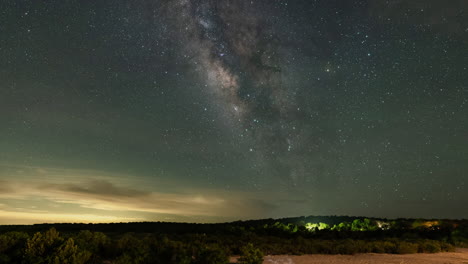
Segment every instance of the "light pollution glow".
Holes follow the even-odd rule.
[[[229,193],[206,189],[188,189],[178,188],[177,192],[157,191],[147,191],[132,187],[132,183],[122,178],[120,184],[111,183],[108,176],[103,172],[63,169],[47,168],[21,167],[9,166],[8,172],[9,180],[0,180],[0,224],[7,224],[18,223],[25,224],[55,222],[123,222],[151,220],[180,221],[205,221],[214,215],[218,217],[212,220],[232,220],[244,217],[257,217],[269,209],[271,205],[265,204],[254,196],[245,193],[235,192]],[[119,178],[114,175],[112,182]],[[10,177],[13,173],[17,177]]]

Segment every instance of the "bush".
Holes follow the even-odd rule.
[[[213,247],[205,247],[200,250],[196,259],[193,264],[224,264],[228,263],[229,258],[225,251],[221,248],[212,246]]]
[[[74,239],[70,238],[65,241],[54,228],[52,228],[43,234],[39,232],[35,234],[32,238],[27,240],[24,259],[26,263],[31,264],[85,264],[89,259],[92,253],[85,251],[80,251],[74,243]]]
[[[9,232],[4,234],[0,235],[0,263],[20,263],[22,259],[24,254],[24,250],[26,243],[28,239],[28,234],[21,232]]]
[[[434,253],[441,252],[441,247],[438,241],[435,241],[427,240],[420,244],[420,252]]]
[[[388,241],[373,241],[375,242],[370,242],[371,244],[371,252],[376,253],[396,253],[396,247],[395,243]]]
[[[27,263],[34,264],[40,264],[44,263],[51,262],[50,258],[53,252],[56,248],[62,244],[63,238],[59,237],[59,234],[54,227],[50,229],[43,234],[39,232],[35,234],[32,238],[27,240],[25,251],[25,259]]]
[[[146,263],[150,256],[150,245],[141,239],[137,238],[134,234],[130,233],[126,233],[120,238],[116,242],[115,246],[119,256],[117,259],[116,263],[121,264],[135,264]]]
[[[441,246],[441,250],[445,252],[454,252],[455,250],[455,249],[454,245],[450,244],[446,242],[440,242]]]
[[[109,251],[110,239],[104,234],[100,232],[92,232],[87,230],[83,230],[78,233],[74,238],[75,242],[79,249],[85,250],[91,253],[91,257],[87,264],[99,264],[103,263],[103,258],[110,256]]]
[[[57,264],[85,264],[91,258],[91,253],[87,251],[80,251],[76,245],[74,244],[74,240],[70,237],[66,242],[59,247],[54,253],[52,257],[53,261],[52,263]]]
[[[335,248],[335,252],[333,253],[342,254],[347,254],[351,255],[352,254],[359,253],[361,250],[358,245],[357,241],[353,241],[349,239],[345,239],[347,240],[340,241],[337,244]]]
[[[395,253],[402,254],[411,254],[418,253],[418,248],[419,248],[418,244],[411,243],[409,242],[402,241],[397,244],[397,252]]]
[[[239,264],[262,264],[263,262],[263,254],[259,249],[254,247],[253,244],[249,243],[245,246],[240,249],[241,255],[238,261]]]
[[[188,248],[186,244],[178,241],[173,241],[167,240],[160,244],[159,244],[158,248],[157,260],[155,263],[168,264],[190,264],[192,261],[192,255]]]
[[[84,230],[79,232],[75,239],[76,244],[80,247],[80,248],[85,249],[93,253],[100,253],[110,242],[109,238],[103,233],[99,232],[93,232],[86,230]]]

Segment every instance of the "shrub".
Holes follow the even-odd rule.
[[[80,232],[74,237],[75,243],[79,249],[85,250],[91,253],[91,257],[87,264],[99,264],[103,263],[103,258],[108,257],[110,252],[109,253],[110,239],[106,235],[100,232],[93,232],[86,230]]]
[[[248,243],[247,245],[241,248],[241,255],[238,261],[239,264],[262,264],[263,260],[263,254],[260,250],[260,249],[254,247],[252,243]]]
[[[99,232],[93,232],[86,230],[82,230],[84,231],[80,231],[76,237],[75,241],[77,245],[81,248],[85,249],[93,253],[100,253],[105,247],[110,242],[108,237],[103,233]]]
[[[76,245],[74,244],[74,240],[70,237],[66,242],[59,247],[53,255],[51,259],[53,259],[53,264],[85,264],[91,258],[91,253],[87,251],[80,251]]]
[[[455,250],[455,249],[454,245],[450,244],[446,242],[440,242],[441,248],[442,251],[447,252],[454,252]]]
[[[177,241],[172,241],[168,240],[158,245],[158,253],[156,257],[157,259],[156,263],[167,264],[190,264],[192,261],[192,253],[188,250],[187,245],[181,242]]]
[[[438,241],[426,240],[420,244],[420,251],[423,252],[432,253],[436,253],[441,251],[441,247]]]
[[[353,241],[349,239],[345,239],[347,240],[340,241],[336,244],[335,251],[334,253],[341,254],[354,254],[359,252],[359,249],[356,242],[358,241]]]
[[[196,264],[224,264],[228,263],[228,256],[224,250],[218,247],[217,247],[211,246],[213,247],[205,247],[200,250],[196,259],[194,262]]]
[[[117,258],[117,263],[130,263],[135,264],[144,263],[149,258],[150,252],[150,248],[148,244],[143,242],[142,240],[137,238],[134,234],[128,233],[119,238],[116,243],[116,248],[120,255],[118,259]]]
[[[397,252],[395,253],[402,254],[409,254],[418,253],[418,244],[416,244],[404,241],[402,241],[397,244]]]
[[[39,232],[35,234],[32,238],[27,240],[24,259],[26,263],[31,264],[84,264],[89,260],[91,253],[84,251],[80,251],[74,243],[74,239],[70,238],[65,241],[54,228],[52,228],[43,234]]]
[[[396,247],[395,243],[388,241],[373,241],[375,242],[370,242],[371,244],[371,251],[369,252],[380,253],[396,253]]]
[[[46,263],[48,260],[50,263],[50,258],[54,250],[63,242],[63,238],[61,238],[55,228],[51,228],[51,229],[47,231],[43,234],[39,232],[35,234],[32,238],[27,240],[25,251],[25,259],[27,263],[36,264]]]
[[[21,232],[9,232],[4,234],[0,235],[0,263],[17,263],[21,262],[24,254],[24,250],[26,243],[28,239],[28,234]]]

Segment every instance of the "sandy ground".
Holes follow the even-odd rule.
[[[403,255],[381,254],[367,254],[345,255],[314,255],[292,256],[283,255],[273,256],[265,256],[263,264],[325,264],[323,263],[332,264],[340,264],[344,263],[359,264],[419,264],[468,264],[468,249],[457,249],[456,252],[428,254],[409,254]],[[231,262],[236,264],[236,258],[232,257]]]

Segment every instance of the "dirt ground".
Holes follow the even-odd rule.
[[[382,254],[367,254],[345,255],[314,255],[292,256],[285,255],[271,256],[265,256],[263,264],[326,264],[340,264],[344,263],[357,264],[468,264],[468,249],[457,249],[456,252],[428,254],[408,254],[404,255]],[[237,258],[232,257],[230,262],[235,263]]]

